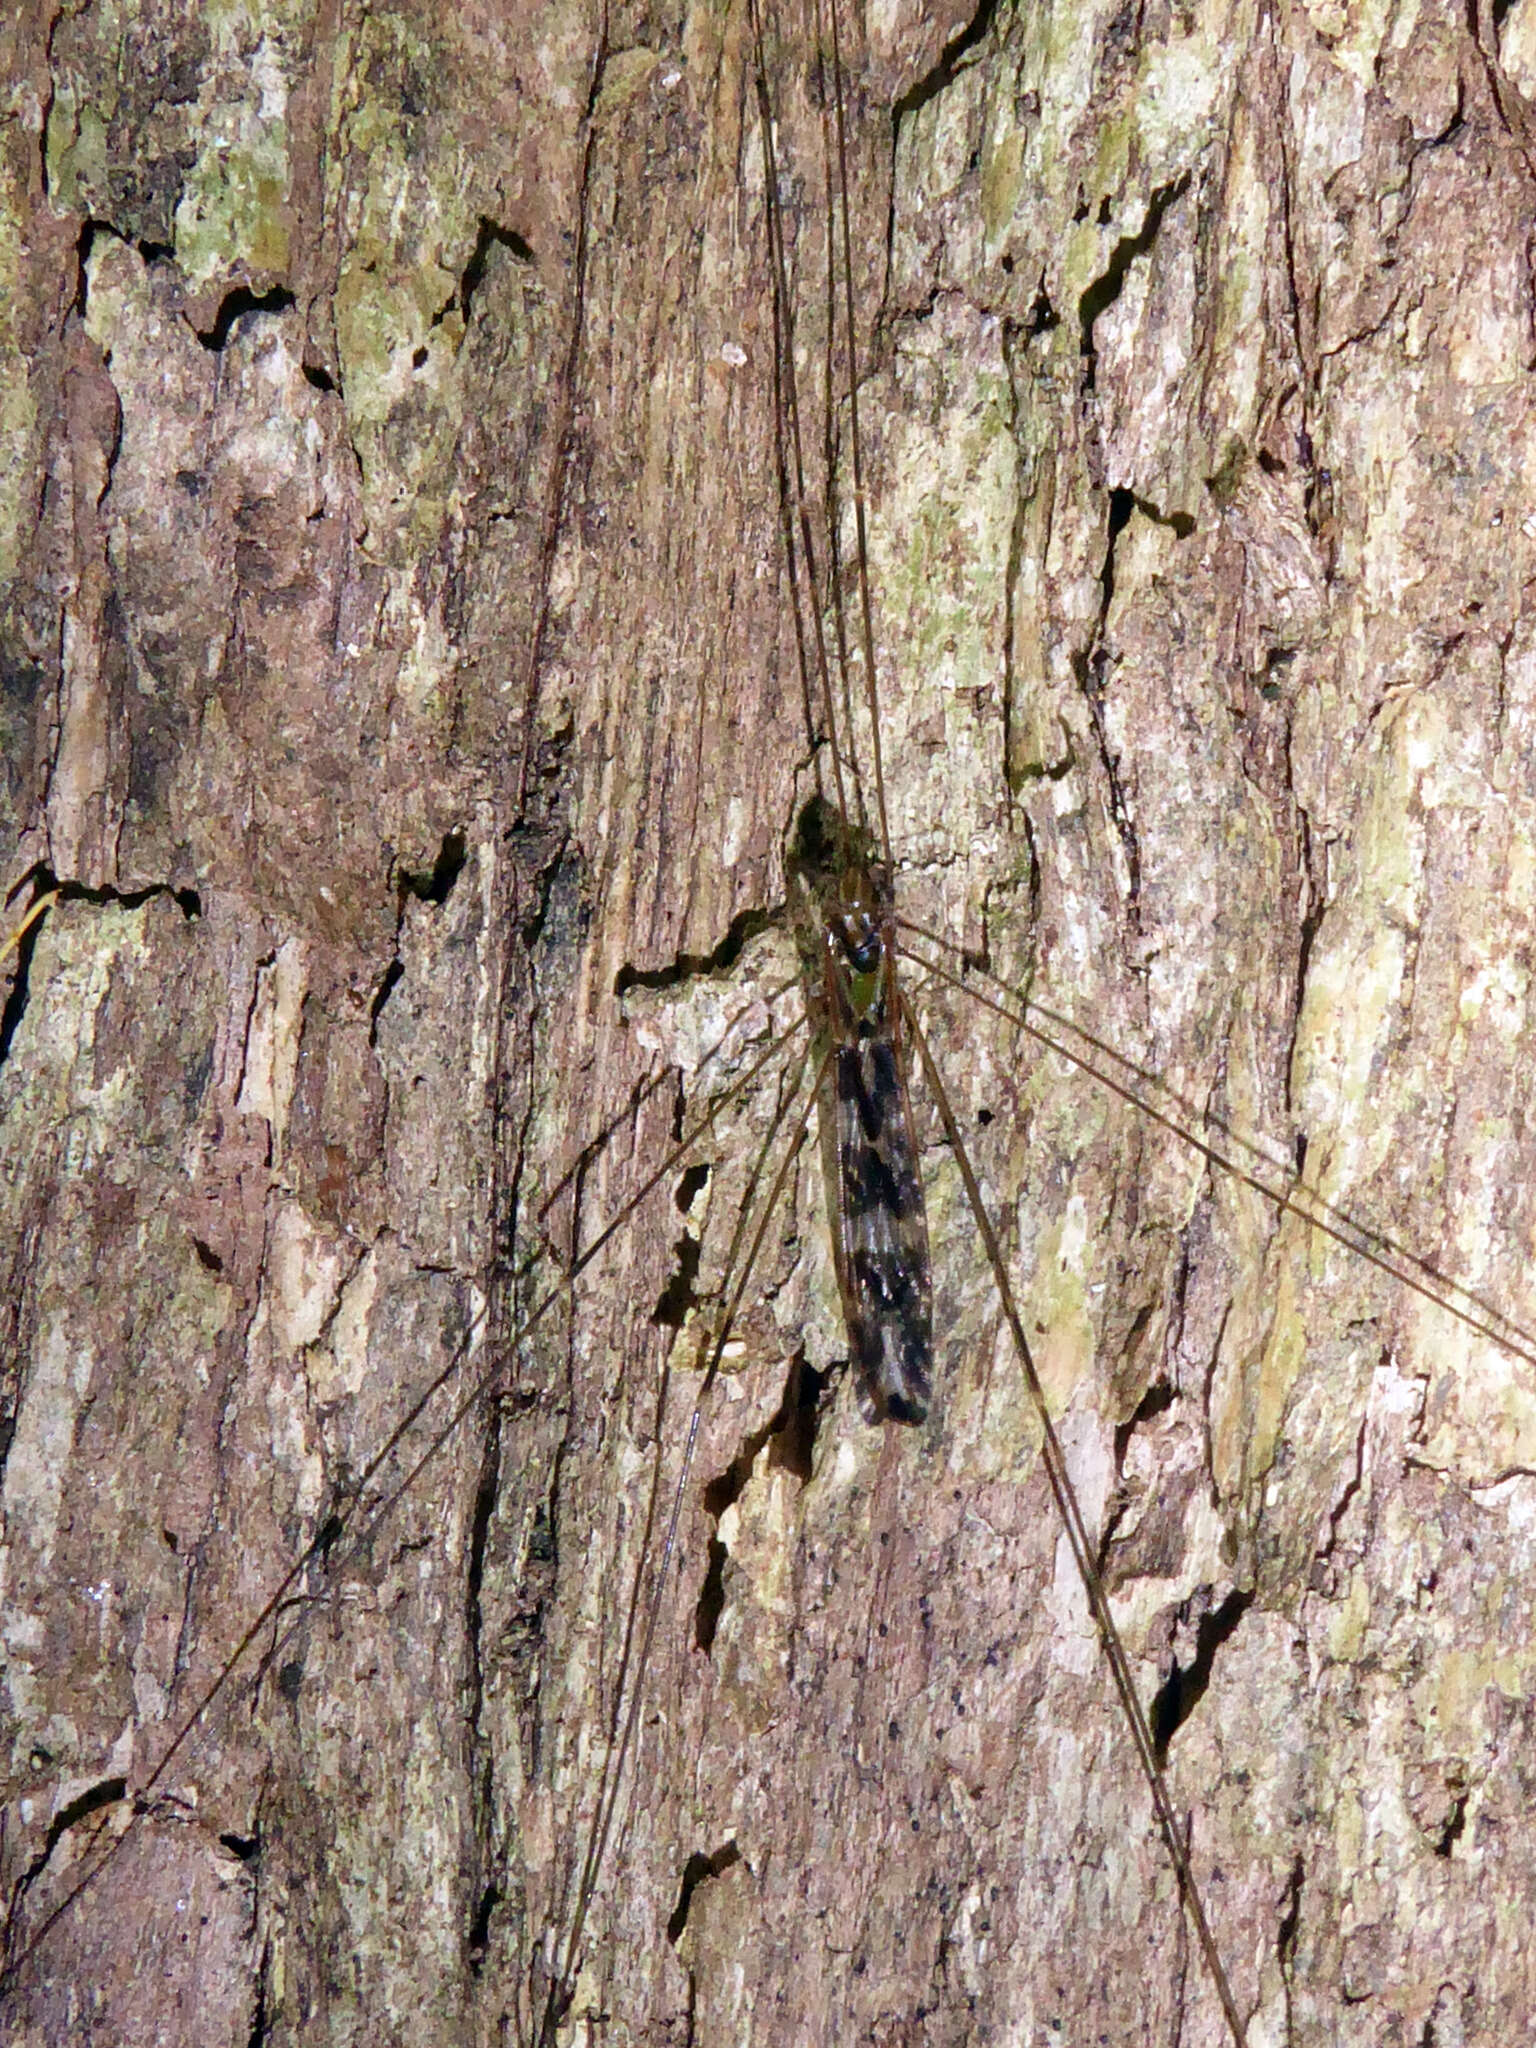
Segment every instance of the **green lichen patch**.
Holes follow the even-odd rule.
[[[29,376],[28,355],[16,326],[21,314],[25,254],[23,228],[25,194],[13,172],[10,155],[0,156],[0,585],[14,576],[28,515],[28,480],[37,439],[37,410]]]

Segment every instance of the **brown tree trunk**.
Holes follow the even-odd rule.
[[[38,6],[0,31],[10,117],[0,161],[0,547],[7,931],[51,898],[2,964],[4,1873],[7,2037],[33,2043],[534,2041],[571,1930],[654,1483],[665,1514],[734,1228],[796,1056],[748,1070],[795,1011],[784,851],[815,777],[779,528],[771,277],[748,11],[736,4],[683,16],[507,8],[121,13]],[[843,22],[882,733],[900,905],[1019,994],[1051,1004],[1513,1323],[1498,1343],[1271,1203],[974,998],[911,978],[1036,1345],[1252,2044],[1509,2044],[1536,2012],[1530,1746],[1536,1592],[1536,1201],[1524,1087],[1536,897],[1530,109],[1536,62],[1525,10],[1125,12],[1077,5]],[[866,1428],[849,1381],[815,1144],[802,1145],[700,1430],[617,1819],[589,1902],[562,2043],[1224,2041],[1038,1466],[1039,1434],[936,1113],[919,1100],[939,1320],[936,1401],[923,1429]],[[823,352],[827,170],[813,26],[783,19],[770,63],[809,431]],[[156,1767],[261,1610],[314,1539],[328,1537],[168,1765]],[[658,1173],[658,1187],[566,1293],[555,1276]]]

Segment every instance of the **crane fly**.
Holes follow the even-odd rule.
[[[990,1266],[1012,1343],[1042,1434],[1043,1461],[1070,1551],[1094,1617],[1178,1881],[1231,2038],[1241,2046],[1245,2032],[1204,1910],[1126,1654],[1109,1608],[1090,1538],[1006,1273],[999,1241],[932,1055],[896,977],[897,943],[858,428],[859,377],[855,332],[845,106],[835,5],[831,11],[830,90],[823,105],[828,195],[826,447],[833,446],[831,370],[841,312],[852,470],[857,598],[877,835],[849,815],[851,790],[864,811],[864,785],[836,699],[821,606],[830,597],[846,721],[851,704],[849,630],[834,564],[824,593],[808,504],[793,306],[778,192],[774,113],[762,18],[754,4],[751,15],[774,309],[778,456],[786,553],[805,700],[822,718],[834,803],[820,796],[806,806],[789,870],[802,898],[805,1007],[821,1057],[816,1084],[834,1265],[864,1422],[921,1424],[928,1416],[933,1344],[928,1233],[905,1070],[904,1043],[917,1044]],[[620,1736],[612,1743],[578,1885],[571,1932],[550,1987],[540,2038],[553,2041],[572,1998],[587,1909],[597,1882],[642,1695],[663,1578],[658,1576]],[[671,1555],[702,1408],[719,1368],[730,1320],[765,1236],[798,1141],[779,1170],[717,1339],[688,1434],[662,1557]],[[632,1616],[617,1688],[624,1692]],[[740,1860],[733,1840],[723,1867]]]
[[[487,2017],[517,2037],[759,2039],[1338,2039],[1334,1985],[1359,2038],[1472,2039],[1481,2014],[1521,2014],[1517,1962],[1480,1988],[1475,1930],[1423,1971],[1406,1960],[1413,1910],[1478,1890],[1478,1857],[1498,1856],[1503,1749],[1527,1691],[1518,1653],[1497,1667],[1412,1616],[1519,1604],[1522,1416],[1507,1383],[1470,1482],[1456,1390],[1488,1386],[1491,1350],[1530,1363],[1522,1332],[1340,1209],[1374,1141],[1296,1061],[1308,1170],[1233,1133],[1289,1125],[1261,996],[1231,998],[1216,1060],[1178,1029],[1164,1085],[1047,1010],[1034,985],[1072,967],[1083,1015],[1114,1006],[1116,939],[1086,878],[1096,859],[1145,919],[1135,979],[1179,1009],[1186,990],[1149,940],[1179,883],[1179,832],[1154,828],[1161,767],[1176,795],[1194,714],[1168,721],[1134,797],[1110,663],[1084,658],[1076,758],[1020,679],[982,689],[955,652],[956,613],[924,638],[898,534],[941,586],[964,536],[998,539],[942,466],[914,483],[901,435],[920,417],[952,433],[976,502],[1031,449],[1037,502],[1049,464],[1028,417],[977,428],[1002,388],[1050,386],[1048,314],[1012,328],[939,297],[862,373],[845,322],[832,421],[870,394],[871,482],[826,524],[791,473],[772,518],[824,529],[821,570],[802,560],[801,635],[835,622],[848,517],[882,594],[881,650],[910,639],[948,675],[942,740],[908,676],[869,707],[874,631],[806,690],[805,742],[777,794],[786,872],[812,902],[804,963],[750,915],[709,960],[628,975],[623,1031],[661,1070],[541,1196],[566,1232],[562,1281],[536,1251],[437,1333],[423,1282],[422,1350],[447,1351],[438,1408],[363,1415],[353,1474],[303,1562],[350,1564],[337,1604],[302,1603],[302,1572],[230,1621],[181,1693],[188,1703],[116,1856],[53,1926],[25,1886],[16,1986],[32,1982],[103,1884],[151,1885],[154,1843],[178,1840],[174,1881],[209,1926],[229,1925],[194,1854],[199,1737],[250,1747],[229,1706],[229,1635],[263,1659],[249,1714],[267,1713],[275,1763],[229,1824],[214,1886],[258,1910],[259,2028],[347,2038],[380,2013],[402,2034],[442,2039]],[[760,208],[787,259],[759,258],[788,388],[814,344],[817,269],[850,279],[847,186],[880,188],[858,120],[841,171],[842,61],[822,42],[823,88],[781,51],[758,55]],[[1410,922],[1396,881],[1380,938],[1310,918],[1305,1037],[1341,1070],[1339,984],[1361,991],[1367,1054],[1389,1062],[1379,951]],[[1130,666],[1160,564],[1198,540],[1115,486],[1101,634]],[[473,1644],[458,1733],[420,1717],[399,1802],[369,1763],[371,1691],[409,1700],[423,1666],[452,1653],[451,1602]],[[989,714],[1008,736],[999,801],[939,818],[924,762],[963,753]],[[1112,1603],[1130,1648],[1115,1679],[1135,1728],[1138,1670],[1161,1677],[1156,1710],[1128,1744],[1101,1678],[1093,1612]],[[1514,1303],[1525,1289],[1480,1254],[1491,1202],[1419,1154],[1419,1185],[1454,1185],[1466,1268]],[[550,997],[546,1067],[578,1042],[616,942],[599,932],[594,966]],[[1382,719],[1383,788],[1419,787],[1430,708],[1405,700]],[[371,1935],[367,1832],[403,1810],[387,1939]],[[101,1845],[66,1797],[40,1874],[71,1888]],[[892,1039],[942,1071],[930,1103],[886,1117]],[[1190,1956],[1168,1853],[1208,1901],[1220,1966]],[[1397,1780],[1370,1745],[1400,1696],[1423,1735]],[[1368,1788],[1326,1778],[1304,1745],[1322,1730],[1374,1767]],[[908,1154],[926,1174],[936,1311],[930,1341]],[[1053,537],[1011,511],[998,554],[1044,571]],[[1243,711],[1243,774],[1263,782],[1272,699]],[[542,928],[576,925],[568,867],[543,869]],[[675,1384],[703,1328],[704,1380],[680,1442]],[[1193,884],[1184,909],[1213,955],[1238,941]],[[621,909],[635,876],[610,825],[604,886]],[[340,1291],[353,1321],[390,1275],[374,1260]],[[1084,1493],[1057,1538],[1040,1470]],[[1389,1325],[1378,1283],[1431,1308],[1418,1326]],[[633,1254],[626,1228],[670,1191],[672,1216]],[[811,1098],[829,1171],[819,1192],[802,1143]],[[838,735],[849,788],[808,792]],[[802,1022],[812,1009],[819,1056],[784,1067]],[[946,382],[957,359],[993,392],[975,403]],[[1372,881],[1338,849],[1338,903]],[[1408,1523],[1384,1572],[1371,1546],[1391,1522]],[[457,1485],[428,1481],[478,1431]],[[1138,1123],[1105,1086],[1153,1092]],[[1256,835],[1237,778],[1222,814]],[[444,1592],[424,1559],[470,1559]],[[917,984],[893,980],[896,949],[922,957]],[[1406,808],[1383,800],[1366,824],[1380,838]],[[1020,1366],[1039,1338],[1041,1412]],[[902,92],[909,134],[938,104]],[[1279,488],[1264,469],[1234,521]],[[895,238],[922,239],[909,192]],[[776,130],[803,143],[771,170]]]

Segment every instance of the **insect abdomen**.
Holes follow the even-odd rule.
[[[837,1048],[834,1067],[840,1223],[843,1237],[844,1307],[865,1417],[918,1422],[926,1415],[931,1385],[932,1335],[931,1287],[925,1212],[897,1055],[890,1037],[876,1034]]]

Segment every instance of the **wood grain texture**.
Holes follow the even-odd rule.
[[[677,1172],[559,1308],[520,1336],[545,1243],[589,1239],[744,1064],[699,1056],[737,1016],[749,1047],[792,1011],[783,857],[813,777],[778,534],[769,275],[746,13],[334,7],[187,19],[31,10],[5,37],[0,508],[6,881],[64,891],[4,973],[4,1821],[0,1860],[18,1948],[75,1879],[118,1780],[141,1784],[235,1640],[418,1391],[459,1355],[499,1378],[367,1548],[324,1572],[155,1789],[152,1810],[9,1984],[5,2030],[20,2041],[468,2042],[530,2038],[597,1787],[655,1450],[658,1370],[677,1353],[661,1466],[676,1469],[698,1325],[776,1094],[767,1076],[722,1110],[705,1187]],[[1075,6],[846,22],[872,555],[899,905],[1293,1161],[1315,1187],[1531,1327],[1532,1139],[1525,1104],[1534,898],[1529,57],[1523,14],[1213,7],[1200,14]],[[917,998],[1001,1228],[1143,1690],[1184,1696],[1168,1769],[1252,2044],[1507,2044],[1530,2018],[1533,1370],[1269,1207],[973,1003],[931,987]],[[1040,1476],[1031,1419],[934,1114],[918,1105],[937,1287],[935,1398],[922,1432],[869,1431],[849,1385],[815,1147],[808,1144],[703,1428],[622,1818],[596,1893],[564,2040],[627,2043],[1220,2041]],[[807,22],[786,14],[772,72],[805,377],[819,364],[826,185]]]

